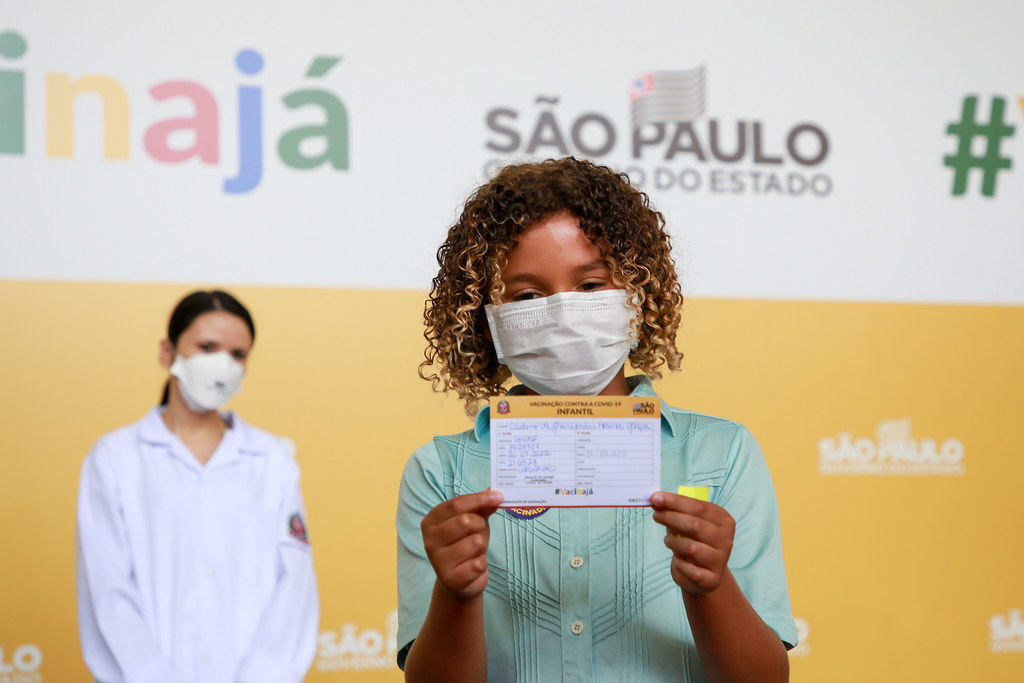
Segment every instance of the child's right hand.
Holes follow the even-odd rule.
[[[459,496],[441,503],[435,507],[422,519],[421,526],[425,551],[432,565],[440,585],[458,599],[467,600],[482,593],[488,582],[488,568],[486,557],[489,540],[488,517],[496,511],[503,499],[500,492],[489,489],[482,492]]]

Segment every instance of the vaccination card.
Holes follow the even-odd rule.
[[[517,396],[492,397],[490,404],[491,486],[505,496],[501,507],[624,507],[649,505],[650,494],[660,489],[661,450],[660,399],[653,397],[619,396]]]

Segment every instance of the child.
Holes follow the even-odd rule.
[[[651,496],[652,508],[590,508],[498,511],[502,494],[489,488],[489,409],[478,411],[472,431],[436,438],[415,452],[404,470],[398,505],[399,662],[409,681],[788,681],[787,649],[797,644],[783,562],[776,498],[764,457],[750,433],[739,424],[662,404],[662,488]],[[682,301],[663,218],[624,176],[590,162],[568,159],[507,167],[474,193],[438,253],[439,268],[425,312],[427,351],[420,373],[439,390],[458,392],[472,416],[481,400],[504,393],[504,383],[514,375],[522,384],[508,393],[655,396],[649,378],[659,378],[662,366],[678,370],[681,356],[675,345]],[[709,486],[710,503],[675,495],[678,485]],[[645,374],[625,376],[625,359]]]

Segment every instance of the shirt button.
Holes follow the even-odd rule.
[[[582,633],[584,629],[584,625],[581,621],[577,620],[572,623],[570,629],[573,634],[578,635]]]
[[[207,579],[211,579],[213,577],[213,573],[212,569],[208,568],[207,567],[204,571],[204,575]]]
[[[579,568],[583,566],[584,562],[583,558],[580,556],[574,556],[570,562],[570,566],[574,568]]]
[[[199,656],[198,660],[199,664],[204,665],[208,664],[210,660],[208,655],[204,654]]]
[[[207,496],[208,496],[212,493],[212,489],[213,488],[208,485],[206,485],[202,487],[202,493]]]

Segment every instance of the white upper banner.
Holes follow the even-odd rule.
[[[425,289],[436,269],[434,254],[467,194],[505,161],[577,155],[626,171],[667,216],[687,294],[708,297],[1024,304],[1024,91],[1021,2],[714,3],[524,2],[500,6],[466,2],[182,2],[10,1],[0,17],[0,278]]]

